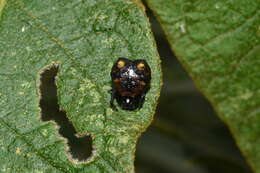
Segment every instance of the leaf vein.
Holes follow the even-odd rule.
[[[259,10],[256,10],[256,11],[251,17],[247,18],[245,22],[244,22],[238,26],[227,31],[208,40],[204,43],[199,45],[204,46],[205,46],[213,42],[225,37],[226,36],[227,36],[231,33],[235,32],[242,28],[244,26],[245,26],[256,18],[258,15]]]
[[[241,57],[238,61],[233,67],[229,73],[232,74],[237,71],[239,66],[243,61],[246,57],[256,50],[259,50],[260,44],[259,44],[255,46],[254,46],[247,51],[246,51],[245,55],[241,56]]]
[[[58,170],[65,173],[68,173],[65,169],[64,167],[61,167],[57,165],[51,161],[42,154],[38,152],[30,142],[15,129],[10,126],[12,125],[10,125],[1,118],[0,119],[0,124],[1,124],[7,128],[5,129],[7,129],[12,133],[18,136],[21,136],[21,140],[28,146],[32,149],[33,153],[37,156],[42,160],[48,163],[49,165]]]

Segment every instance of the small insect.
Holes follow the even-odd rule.
[[[150,68],[146,61],[144,60],[136,60],[132,61],[126,58],[118,58],[118,59],[113,66],[111,71],[112,87],[112,92],[110,104],[113,109],[117,109],[116,108],[114,104],[114,99],[116,99],[120,107],[125,110],[131,110],[140,109],[142,106],[144,102],[146,93],[147,93],[150,88],[151,72]]]

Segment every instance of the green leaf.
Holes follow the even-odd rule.
[[[161,80],[160,63],[151,32],[149,23],[142,8],[134,2],[126,0],[46,0],[42,1],[28,0],[8,0],[2,10],[4,0],[0,0],[0,11],[1,15],[0,28],[0,108],[0,172],[71,172],[133,172],[134,153],[137,140],[140,135],[147,127],[151,123],[159,95]],[[133,59],[145,59],[149,64],[152,70],[151,90],[147,93],[143,108],[137,111],[114,111],[109,107],[111,83],[110,74],[111,68],[116,59],[121,56]],[[59,65],[59,71],[56,80],[59,106],[66,112],[76,131],[78,136],[91,135],[94,150],[90,159],[85,162],[79,162],[71,159],[67,151],[68,147],[65,140],[59,135],[57,125],[53,122],[43,122],[41,119],[39,103],[40,97],[40,74],[53,66]]]
[[[160,22],[177,57],[184,66],[191,76],[200,90],[209,100],[222,120],[227,124],[235,138],[238,145],[256,172],[260,172],[260,75],[259,71],[260,67],[260,47],[259,43],[260,31],[260,2],[255,0],[248,1],[204,0],[147,0],[149,7],[154,11]]]

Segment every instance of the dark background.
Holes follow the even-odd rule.
[[[202,94],[196,89],[193,82],[178,61],[173,53],[159,24],[149,9],[147,9],[147,15],[149,16],[152,28],[162,62],[163,80],[164,85],[162,89],[156,114],[152,124],[139,140],[137,148],[135,165],[137,173],[226,173],[252,173],[245,160],[235,143],[227,127],[217,116],[212,107]]]

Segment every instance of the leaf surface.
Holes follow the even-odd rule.
[[[134,172],[134,154],[137,139],[151,122],[159,95],[161,79],[160,63],[151,32],[149,23],[142,8],[133,1],[121,0],[62,0],[46,0],[42,1],[28,0],[8,0],[7,2],[0,0],[0,86],[0,153],[1,157],[0,172],[70,172]],[[131,59],[145,59],[149,64],[152,70],[152,77],[151,88],[147,95],[143,108],[137,111],[114,111],[109,107],[111,83],[110,74],[111,68],[116,59],[121,56]],[[59,71],[56,79],[59,107],[66,112],[68,118],[72,123],[78,136],[91,135],[93,142],[93,148],[92,157],[83,164],[71,159],[67,151],[68,147],[65,140],[60,136],[58,126],[53,122],[42,122],[39,104],[40,96],[39,90],[41,73],[47,70],[54,65],[59,65]]]

